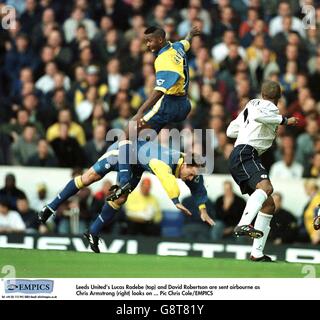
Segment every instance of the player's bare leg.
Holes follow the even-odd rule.
[[[267,200],[264,203],[262,207],[257,216],[254,226],[254,228],[263,232],[263,236],[258,239],[254,239],[251,253],[250,260],[255,261],[267,262],[271,262],[273,260],[269,256],[265,255],[263,251],[270,231],[270,223],[272,218],[275,211],[275,204],[272,196],[269,196]]]
[[[68,182],[61,192],[60,192],[52,202],[42,208],[38,215],[38,218],[41,223],[45,223],[49,219],[51,215],[54,215],[59,205],[75,194],[81,189],[92,184],[93,183],[100,180],[102,177],[94,171],[92,167],[86,171],[82,176],[78,176]]]

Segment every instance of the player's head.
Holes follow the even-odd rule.
[[[164,30],[158,27],[156,27],[152,26],[152,27],[147,28],[144,33],[144,38],[147,46],[150,51],[155,52],[159,51],[164,45],[166,42],[166,35]]]
[[[201,168],[205,167],[205,164],[202,157],[200,155],[193,153],[185,155],[183,164],[181,165],[179,174],[179,178],[183,180],[184,181],[192,181],[195,177],[199,175],[199,172]]]
[[[263,99],[271,101],[276,105],[281,97],[281,88],[279,84],[279,83],[276,82],[271,80],[266,80],[268,81],[263,82],[261,91]]]

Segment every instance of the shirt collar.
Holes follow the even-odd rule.
[[[157,54],[157,56],[158,56],[169,49],[171,47],[171,43],[169,42],[168,41],[167,45],[166,45],[159,50]]]

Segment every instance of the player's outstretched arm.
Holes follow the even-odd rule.
[[[159,90],[153,90],[149,97],[147,99],[142,105],[139,109],[135,117],[134,116],[134,120],[139,121],[143,116],[146,111],[155,105],[158,101],[164,94],[165,93]]]
[[[192,214],[184,205],[180,203],[176,203],[175,205],[177,209],[178,209],[184,213],[185,214],[189,216],[193,215]]]
[[[291,126],[295,126],[299,123],[299,119],[294,117],[290,117],[292,118],[288,118],[287,121],[286,125]]]
[[[214,226],[215,224],[214,220],[211,218],[210,217],[207,212],[206,208],[201,208],[200,211],[200,217],[203,222],[207,223],[211,226]]]
[[[195,26],[193,26],[187,35],[185,39],[186,40],[189,42],[191,42],[191,39],[195,36],[197,36],[201,34],[201,32],[199,28]]]

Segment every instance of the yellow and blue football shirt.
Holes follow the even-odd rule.
[[[172,43],[168,42],[168,44],[159,51],[157,57],[155,61],[156,83],[155,90],[161,91],[165,94],[170,95],[175,95],[179,96],[184,95],[187,93],[189,81],[189,76],[188,63],[186,53],[190,49],[190,44],[186,39],[181,41]]]

